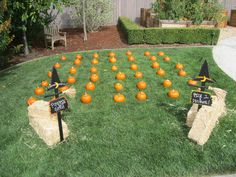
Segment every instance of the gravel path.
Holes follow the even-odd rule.
[[[228,27],[228,28],[221,30],[221,33],[220,38],[218,43],[213,49],[213,56],[215,61],[220,68],[229,76],[236,81],[236,28],[232,27]]]

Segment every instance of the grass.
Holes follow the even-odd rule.
[[[1,111],[0,122],[0,169],[2,177],[23,176],[84,176],[195,176],[233,172],[236,172],[236,116],[235,109],[236,97],[235,93],[236,83],[222,72],[213,61],[211,48],[184,48],[180,49],[161,49],[168,55],[172,57],[172,61],[165,63],[160,57],[158,61],[163,69],[167,71],[167,76],[163,78],[156,76],[155,70],[150,68],[151,62],[142,55],[146,49],[132,49],[140,70],[145,74],[143,80],[148,83],[147,94],[149,99],[145,102],[137,102],[135,98],[137,91],[135,85],[138,80],[133,77],[134,72],[129,69],[130,64],[127,60],[125,54],[126,50],[116,50],[118,57],[117,67],[127,74],[127,79],[122,82],[125,88],[122,92],[126,97],[126,102],[122,104],[115,104],[112,98],[115,92],[112,85],[116,82],[115,73],[110,70],[111,65],[108,61],[107,55],[108,51],[98,51],[100,58],[100,62],[98,66],[100,80],[96,85],[96,91],[90,92],[94,101],[89,105],[85,105],[80,102],[80,95],[85,92],[84,86],[88,82],[90,64],[94,50],[83,53],[84,58],[76,76],[78,80],[75,86],[78,96],[74,99],[69,99],[70,109],[63,114],[63,118],[68,125],[70,131],[70,135],[67,141],[53,148],[48,148],[28,124],[26,99],[33,95],[34,88],[43,80],[47,78],[47,72],[55,62],[60,61],[58,55],[20,65],[0,74],[0,107]],[[212,85],[228,91],[227,100],[228,113],[215,128],[208,142],[202,147],[188,140],[187,136],[189,129],[185,124],[186,114],[191,105],[190,98],[191,88],[185,83],[189,78],[195,76],[199,73],[202,58],[207,59],[210,67],[211,76],[218,81]],[[173,83],[172,87],[180,91],[181,97],[175,101],[170,99],[165,95],[169,89],[162,88],[161,84],[164,79],[170,79]],[[62,62],[62,68],[58,70],[61,80],[65,81],[68,75],[68,70],[72,65],[76,53],[66,54],[68,61]],[[178,77],[174,65],[178,62],[184,63],[188,77]],[[159,49],[149,49],[154,55]]]

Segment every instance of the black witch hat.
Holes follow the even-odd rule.
[[[56,83],[61,83],[61,82],[58,75],[57,71],[53,66],[52,71],[51,85],[52,85]]]
[[[206,60],[205,60],[202,66],[200,71],[199,76],[198,76],[192,80],[204,82],[208,82],[212,83],[216,81],[212,79],[211,79],[209,75],[208,64]]]

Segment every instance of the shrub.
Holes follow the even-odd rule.
[[[127,40],[128,44],[175,44],[173,43],[187,44],[200,43],[209,45],[213,45],[217,43],[219,37],[220,31],[219,29],[215,28],[208,28],[210,29],[204,28],[142,28],[138,25],[136,24],[126,17],[121,17],[119,18],[119,22],[118,24],[123,32]]]

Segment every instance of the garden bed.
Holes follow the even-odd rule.
[[[131,63],[127,61],[125,53],[128,49],[120,50],[113,50],[116,54],[118,59],[116,64],[122,72],[127,73],[127,79],[122,82],[125,88],[122,92],[126,97],[126,102],[120,104],[114,103],[113,97],[116,92],[113,87],[116,72],[111,71],[111,65],[108,61],[108,51],[90,51],[81,53],[84,58],[76,76],[77,80],[75,86],[77,94],[75,99],[68,99],[70,104],[70,110],[63,113],[64,120],[68,125],[70,132],[69,139],[64,143],[59,145],[53,149],[48,148],[28,124],[26,99],[33,95],[33,90],[43,80],[48,79],[47,73],[55,62],[59,62],[63,65],[58,71],[62,81],[66,81],[69,69],[77,53],[66,54],[67,60],[62,62],[59,55],[53,56],[20,65],[1,73],[0,82],[0,91],[1,127],[0,132],[1,140],[0,165],[1,176],[125,176],[197,176],[236,171],[235,159],[236,135],[235,104],[236,98],[233,91],[236,86],[235,82],[223,73],[213,61],[211,48],[162,49],[172,60],[168,62],[163,61],[161,56],[157,58],[162,68],[166,70],[166,76],[162,78],[156,75],[156,71],[150,67],[151,61],[142,54],[148,50],[155,56],[160,49],[130,49],[133,53],[140,70],[144,75],[143,80],[149,85],[145,91],[148,96],[148,100],[140,103],[134,98],[137,91],[136,85],[137,79],[133,78],[134,72],[129,69]],[[185,83],[189,78],[198,74],[201,62],[198,61],[202,58],[207,59],[209,64],[211,77],[217,80],[214,86],[222,88],[228,91],[227,103],[228,113],[219,123],[206,145],[202,148],[187,139],[188,129],[185,124],[186,113],[191,105],[189,101],[192,89]],[[84,87],[90,76],[89,69],[91,65],[92,55],[96,52],[100,55],[99,64],[96,66],[99,72],[100,80],[96,84],[96,90],[90,93],[93,99],[92,104],[86,105],[80,102],[80,97],[85,91]],[[163,88],[161,84],[164,79],[172,80],[172,88],[178,89],[180,93],[179,99],[175,100],[170,99],[165,95],[169,89]],[[179,77],[173,66],[178,62],[183,63],[188,77]],[[37,99],[43,99],[42,95]]]

